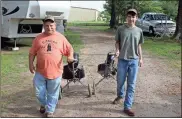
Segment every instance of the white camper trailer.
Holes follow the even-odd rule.
[[[70,1],[32,1],[26,0],[24,1],[2,1],[2,15],[3,19],[1,25],[2,23],[1,33],[1,37],[6,38],[8,38],[8,40],[16,40],[17,38],[30,37],[35,37],[37,34],[42,32],[43,30],[42,20],[46,17],[44,16],[51,15],[56,17],[54,18],[57,18],[58,25],[63,25],[63,20],[67,20],[69,15],[70,7]],[[45,3],[48,2],[50,3]]]

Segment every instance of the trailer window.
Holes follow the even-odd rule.
[[[21,34],[28,34],[37,33],[41,33],[43,28],[43,25],[41,24],[19,24],[18,27],[18,33]]]

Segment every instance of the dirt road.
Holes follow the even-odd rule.
[[[80,63],[84,66],[86,77],[81,81],[86,85],[84,86],[80,85],[79,83],[71,84],[69,90],[65,90],[63,94],[63,98],[59,102],[58,106],[55,113],[55,117],[128,117],[122,112],[123,108],[123,105],[113,105],[112,102],[116,95],[116,80],[112,79],[107,79],[102,81],[96,88],[96,95],[89,98],[87,97],[88,93],[87,84],[92,84],[93,81],[97,82],[98,80],[102,78],[97,72],[97,65],[104,62],[109,51],[114,51],[114,35],[109,33],[90,30],[82,28],[72,27],[71,29],[77,32],[81,32],[81,38],[85,44],[80,54]],[[164,63],[164,59],[160,59],[152,56],[147,52],[143,50],[144,66],[139,69],[139,74],[138,76],[134,102],[133,109],[136,113],[136,117],[181,117],[181,71],[177,71],[171,68],[166,64]],[[33,99],[31,94],[32,88],[30,79],[24,89],[13,95],[18,98],[12,98],[15,100],[14,103],[9,104],[2,115],[2,116],[7,117],[42,117],[37,110],[39,108],[34,97]],[[32,74],[26,77],[32,78]],[[31,95],[28,96],[27,97],[27,93]]]

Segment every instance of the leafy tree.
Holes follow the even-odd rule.
[[[109,12],[105,10],[101,12],[99,16],[100,17],[104,20],[102,21],[109,22],[111,17],[109,13],[107,13]]]
[[[170,16],[174,21],[177,16],[178,6],[178,1],[176,0],[172,0],[174,1],[161,1],[161,6],[163,10],[163,12],[169,16]]]

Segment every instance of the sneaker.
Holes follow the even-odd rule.
[[[46,115],[47,118],[53,118],[54,117],[53,113],[47,112]]]
[[[46,110],[44,106],[40,106],[40,111],[39,109],[40,113],[43,113],[41,114],[45,113]]]
[[[120,104],[123,98],[122,97],[118,97],[114,99],[116,100],[113,101],[113,104]]]
[[[132,110],[131,112],[131,109],[124,109],[124,113],[125,113],[129,116],[135,116],[135,114]]]

